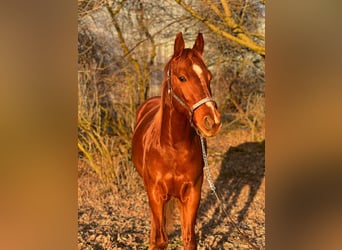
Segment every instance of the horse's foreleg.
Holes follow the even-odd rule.
[[[181,217],[181,221],[182,235],[184,250],[192,250],[197,249],[197,245],[195,235],[195,225],[198,207],[199,207],[201,193],[200,188],[202,187],[189,187],[188,194],[184,199],[179,201],[179,205]]]
[[[168,241],[167,235],[165,229],[165,217],[164,208],[167,200],[160,196],[159,195],[155,195],[159,193],[159,192],[155,190],[150,190],[148,191],[149,203],[152,215],[151,222],[152,220],[150,238],[150,243],[149,250],[162,249],[167,249]]]

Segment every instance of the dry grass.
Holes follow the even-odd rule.
[[[78,115],[78,146],[80,159],[84,162],[89,165],[90,169],[95,172],[104,183],[113,188],[118,189],[124,186],[130,185],[127,177],[131,176],[133,170],[130,153],[131,147],[130,137],[132,128],[126,124],[132,124],[133,112],[127,105],[111,103],[110,107],[105,107],[101,101],[101,96],[103,99],[104,91],[98,89],[96,83],[98,73],[96,69],[92,69],[89,65],[84,64],[79,72],[79,76]],[[115,113],[115,119],[112,117]],[[114,110],[109,110],[111,108]]]

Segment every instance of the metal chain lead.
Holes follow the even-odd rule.
[[[201,135],[200,137],[202,150],[202,154],[204,162],[204,168],[203,168],[208,182],[211,190],[215,193],[216,188],[214,184],[212,179],[208,162],[207,157],[207,156],[204,143],[204,139]]]

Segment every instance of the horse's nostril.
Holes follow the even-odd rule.
[[[211,130],[212,129],[214,124],[214,120],[209,116],[205,116],[204,119],[204,125],[207,130]]]

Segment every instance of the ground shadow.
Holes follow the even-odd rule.
[[[239,223],[243,221],[247,213],[260,186],[265,173],[265,141],[261,142],[249,142],[241,144],[235,147],[230,147],[228,151],[223,155],[220,171],[218,177],[215,182],[215,185],[217,192],[221,198],[225,210],[230,217],[238,218],[235,222]],[[207,197],[202,200],[199,211],[198,220],[203,221],[201,231],[207,234],[213,234],[216,227],[226,223],[228,217],[219,205],[212,192],[210,192]],[[242,189],[248,186],[249,190],[248,196],[242,208],[233,217],[232,210],[237,203],[242,190]],[[224,236],[230,235],[235,228],[230,224],[228,231],[224,232]],[[227,237],[222,237],[221,241],[227,239]],[[215,211],[208,211],[215,207]],[[207,215],[211,213],[211,217]],[[219,245],[223,243],[220,241]]]

